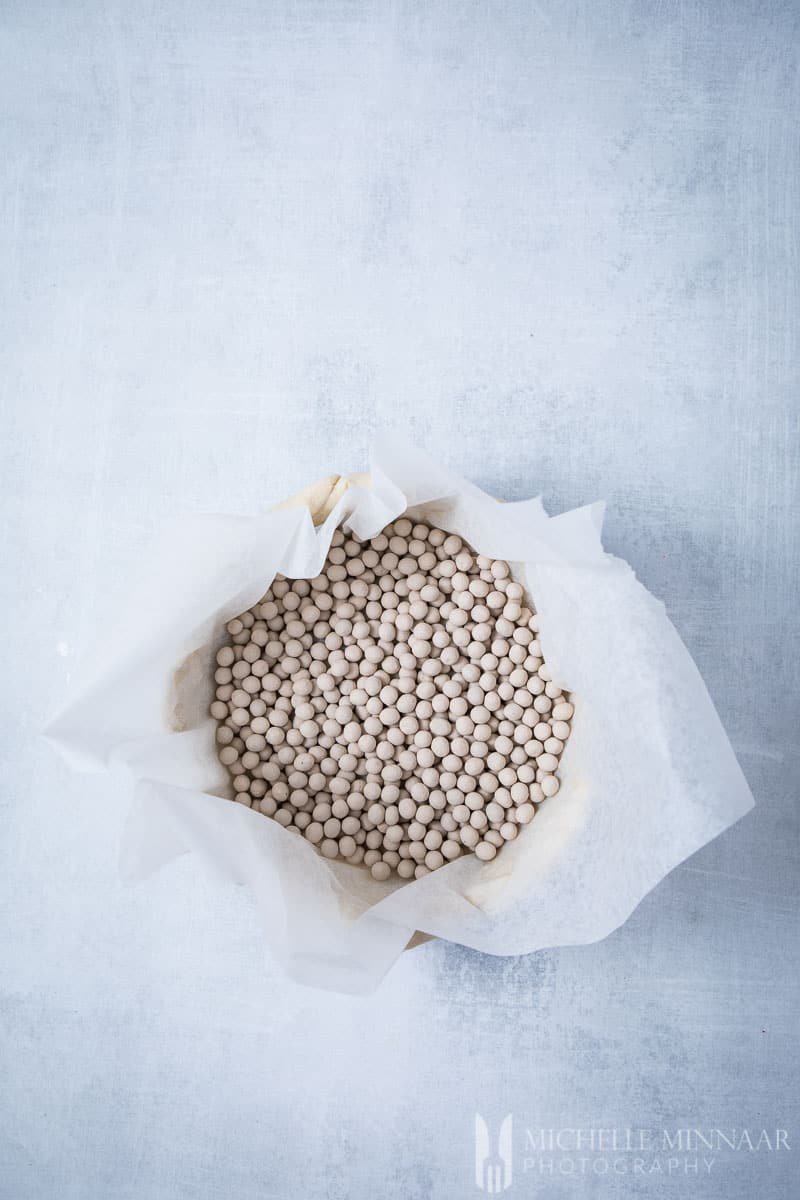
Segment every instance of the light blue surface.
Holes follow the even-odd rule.
[[[514,1115],[514,1196],[781,1199],[798,1193],[798,529],[798,7],[789,3],[305,3],[9,3],[0,12],[3,129],[2,223],[6,667],[2,862],[0,1195],[11,1200],[137,1200],[475,1196],[474,1117]],[[605,538],[664,602],[703,673],[758,801],[753,814],[674,872],[604,944],[500,961],[437,942],[407,954],[372,999],[356,1000],[288,985],[263,953],[256,916],[244,895],[187,858],[132,891],[117,880],[116,849],[125,807],[104,778],[75,778],[36,740],[154,527],[172,512],[261,508],[329,471],[361,469],[374,429],[396,424],[495,495],[518,498],[540,491],[550,512],[603,496],[609,503]],[[538,1154],[526,1147],[525,1128],[665,1129],[787,1130],[790,1150],[720,1151],[707,1174],[699,1154],[658,1155],[662,1172],[645,1174],[604,1151],[609,1174],[559,1173],[575,1153]],[[700,1159],[698,1176],[667,1170],[668,1157]],[[554,1159],[553,1176],[525,1166],[525,1158]]]

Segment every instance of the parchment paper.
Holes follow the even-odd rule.
[[[370,992],[418,930],[500,956],[599,940],[613,931],[672,868],[747,812],[754,802],[701,678],[660,603],[638,582],[628,564],[602,551],[602,504],[548,517],[539,500],[502,504],[413,448],[393,441],[380,443],[372,454],[370,482],[340,486],[328,515],[316,529],[309,508],[289,506],[257,516],[204,516],[176,521],[163,530],[126,593],[125,615],[96,654],[72,702],[44,733],[79,770],[112,770],[119,787],[131,791],[132,805],[121,852],[122,871],[131,879],[142,878],[182,852],[199,851],[214,868],[252,890],[262,915],[267,942],[292,977],[310,985],[356,993]],[[308,842],[255,811],[228,800],[228,775],[216,759],[215,722],[208,717],[214,658],[228,620],[261,598],[275,574],[311,578],[320,573],[334,528],[341,525],[369,538],[405,510],[463,536],[480,553],[507,560],[536,603],[543,652],[557,682],[571,693],[576,713],[559,769],[561,792],[540,804],[534,821],[488,865],[468,855],[417,881],[378,883],[362,868],[323,859]]]

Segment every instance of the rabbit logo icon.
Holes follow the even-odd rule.
[[[512,1114],[508,1114],[502,1121],[497,1138],[496,1148],[492,1147],[488,1126],[481,1115],[476,1112],[475,1117],[475,1181],[478,1188],[494,1195],[509,1188],[512,1183],[512,1139],[513,1125]]]

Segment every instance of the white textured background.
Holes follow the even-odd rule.
[[[6,0],[0,7],[1,212],[5,681],[3,690],[0,1194],[6,1200],[254,1200],[290,1196],[457,1200],[472,1195],[472,1112],[531,1126],[789,1128],[791,1153],[719,1156],[710,1176],[542,1178],[518,1174],[512,1195],[774,1199],[798,1195],[798,575],[798,5],[764,2],[332,2]],[[368,1001],[315,993],[285,983],[265,955],[249,900],[187,858],[133,891],[118,882],[115,851],[125,808],[103,780],[74,778],[36,739],[153,528],[170,512],[261,508],[324,473],[362,468],[373,430],[395,423],[495,494],[518,498],[541,491],[550,510],[607,497],[607,542],[664,601],[702,670],[757,798],[756,812],[680,868],[604,944],[500,961],[438,943],[410,953]]]

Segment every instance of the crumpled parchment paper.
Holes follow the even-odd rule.
[[[549,517],[538,499],[503,504],[395,438],[375,448],[369,476],[324,481],[298,500],[259,516],[205,516],[176,520],[163,530],[126,593],[123,617],[97,652],[75,697],[45,732],[72,764],[83,770],[111,769],[133,798],[120,858],[125,875],[141,879],[184,851],[200,852],[219,871],[253,891],[269,945],[292,978],[314,986],[356,993],[371,992],[417,930],[497,955],[521,954],[552,946],[594,942],[614,931],[667,872],[750,810],[753,799],[697,669],[660,603],[640,584],[628,564],[602,551],[600,504]],[[261,598],[276,573],[309,579],[320,573],[334,528],[341,524],[368,539],[405,510],[464,537],[481,554],[506,559],[532,598],[540,619],[540,643],[555,680],[570,693],[576,710],[559,769],[561,792],[540,804],[534,821],[488,865],[470,854],[417,881],[378,883],[365,869],[323,859],[305,839],[228,798],[229,779],[216,758],[215,723],[207,714],[212,694],[213,660],[228,620]]]

